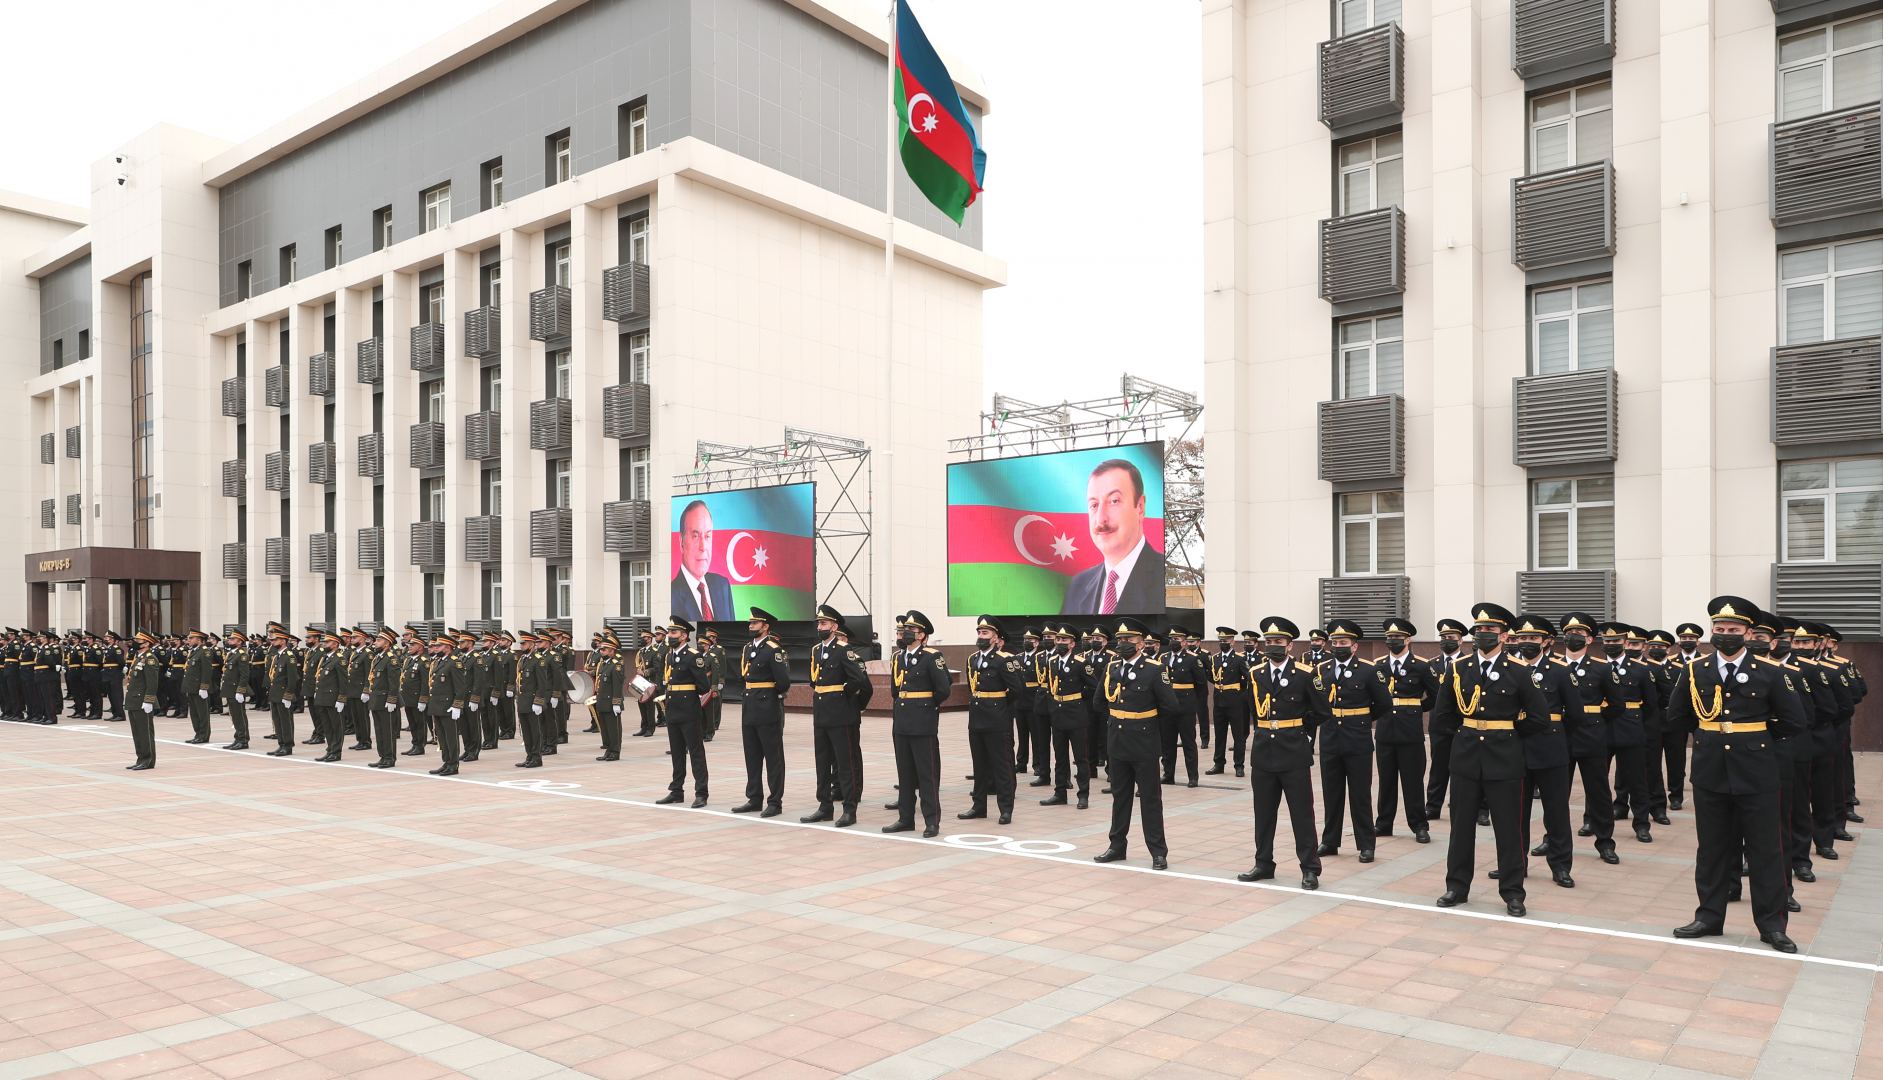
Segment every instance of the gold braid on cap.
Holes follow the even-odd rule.
[[[1694,665],[1690,665],[1687,669],[1690,702],[1696,717],[1703,722],[1714,722],[1721,714],[1723,706],[1723,686],[1716,686],[1713,691],[1712,707],[1710,711],[1703,706],[1701,697],[1697,687],[1697,678],[1694,674]]]

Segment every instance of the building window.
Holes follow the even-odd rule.
[[[450,184],[447,182],[427,190],[421,194],[421,232],[430,232],[450,225],[451,218]]]
[[[1788,462],[1779,467],[1783,518],[1783,547],[1780,557],[1783,562],[1883,562],[1883,457],[1834,461]]]
[[[552,286],[568,287],[571,279],[570,252],[570,242],[564,241],[550,246],[549,251],[551,270],[548,284]]]
[[[1344,36],[1397,21],[1401,13],[1401,0],[1340,0],[1337,4],[1338,23],[1337,36]]]
[[[564,182],[570,179],[572,175],[571,141],[569,131],[566,129],[547,138],[546,143],[547,153],[546,174],[551,185]]]
[[[503,600],[502,575],[500,570],[488,569],[483,571],[483,619],[501,619],[503,610]]]
[[[649,260],[649,218],[643,215],[630,220],[627,227],[626,262],[646,264]]]
[[[1778,41],[1778,120],[1785,121],[1883,100],[1883,15],[1872,14],[1787,35]]]
[[[571,352],[567,349],[560,349],[549,354],[550,370],[550,398],[570,398],[571,363]]]
[[[1530,173],[1538,173],[1603,161],[1610,157],[1612,145],[1612,119],[1611,86],[1607,81],[1535,97],[1530,102]]]
[[[550,463],[551,482],[550,486],[551,508],[558,509],[572,509],[571,467],[569,458],[559,458]]]
[[[437,620],[443,618],[444,604],[444,575],[440,573],[425,573],[423,577],[424,615],[425,620]]]
[[[152,377],[152,314],[150,304],[151,273],[147,271],[133,278],[130,284],[130,338],[133,511],[133,547],[148,548],[151,543],[151,522],[154,505],[153,475],[154,445],[154,385]]]
[[[500,366],[491,366],[481,370],[480,407],[486,411],[500,412],[502,397],[502,370]]]
[[[482,167],[482,204],[481,209],[487,210],[503,205],[504,170],[502,159],[497,158],[485,163]]]
[[[484,289],[484,304],[493,308],[501,307],[502,285],[502,273],[501,264],[494,264],[485,268]]]
[[[1341,215],[1357,214],[1385,207],[1400,205],[1403,195],[1403,141],[1401,133],[1395,132],[1373,138],[1360,139],[1339,146],[1339,198]]]
[[[625,497],[630,500],[649,500],[650,450],[646,446],[628,449],[627,491]]]
[[[253,267],[252,260],[243,260],[238,265],[236,279],[236,294],[238,300],[247,300],[253,296]]]
[[[571,567],[565,563],[549,567],[551,608],[550,617],[556,619],[569,618],[572,610],[572,592]]]
[[[1533,291],[1531,308],[1531,347],[1534,374],[1553,374],[1572,371],[1612,367],[1614,362],[1613,283],[1605,280]]]
[[[297,244],[287,244],[280,249],[279,260],[280,283],[286,285],[295,282],[298,278],[298,267]]]
[[[1338,496],[1340,544],[1341,576],[1396,575],[1405,573],[1404,495],[1400,491],[1380,491],[1342,494]]]
[[[64,352],[64,339],[55,339],[52,343],[52,364],[54,371],[61,368],[65,365]]]
[[[90,329],[80,329],[78,333],[77,351],[79,360],[89,359],[91,355]]]
[[[393,208],[389,205],[373,212],[373,251],[384,250],[392,245]]]
[[[421,422],[442,422],[444,411],[444,385],[442,379],[427,381],[423,386],[424,396],[421,403]]]
[[[1780,343],[1785,345],[1870,336],[1883,331],[1883,239],[1866,239],[1781,253],[1779,262],[1781,302]]]
[[[1399,313],[1346,321],[1339,324],[1339,396],[1344,399],[1403,393],[1403,318]]]
[[[444,482],[442,477],[421,478],[421,522],[439,522],[445,519],[445,497]]]
[[[421,300],[426,322],[430,324],[442,324],[444,320],[444,286],[441,282],[421,288]]]
[[[649,335],[646,331],[629,335],[625,353],[626,363],[626,371],[623,382],[647,383],[649,379],[651,349]]]
[[[649,616],[651,589],[651,572],[649,560],[632,560],[629,564],[629,617],[645,618]]]
[[[341,263],[343,255],[342,226],[336,225],[326,230],[324,247],[325,251],[325,267],[330,270]]]
[[[482,489],[481,496],[483,514],[487,516],[502,516],[502,473],[500,467],[484,470],[481,480]]]
[[[1533,550],[1532,567],[1538,570],[1584,570],[1613,569],[1615,558],[1614,480],[1611,476],[1532,481],[1531,489]]]
[[[644,99],[621,106],[618,123],[619,157],[625,158],[643,153],[647,150],[647,107]]]

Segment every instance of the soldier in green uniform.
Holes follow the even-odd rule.
[[[554,714],[553,735],[547,739],[546,753],[556,753],[555,747],[568,742],[568,674],[572,660],[572,651],[569,647],[567,637],[559,628],[551,627],[547,629],[549,645],[545,650],[543,676],[548,696],[548,709],[544,715]]]
[[[545,737],[549,734],[548,699],[543,674],[545,642],[540,635],[527,630],[518,632],[522,650],[517,657],[513,688],[515,692],[526,757],[514,767],[529,768],[541,767],[543,753],[556,753],[556,747]]]
[[[636,655],[637,675],[651,683],[659,682],[661,651],[656,642],[656,636],[650,631],[641,631],[641,645]],[[652,737],[659,721],[657,706],[651,694],[644,697],[639,703],[641,724],[634,737]]]
[[[485,714],[484,704],[489,692],[491,672],[488,653],[480,649],[478,637],[460,629],[455,636],[455,662],[462,664],[467,680],[464,709],[460,723],[462,743],[461,763],[477,761],[482,750],[496,746],[494,723],[486,730],[486,723],[494,719]]]
[[[600,646],[603,634],[599,631],[591,635],[591,642],[583,672],[589,676],[592,686],[600,656]],[[583,733],[599,733],[601,729],[599,725],[600,719],[599,711],[594,710],[592,698],[590,704],[590,723],[583,729]]]
[[[621,717],[625,703],[625,668],[619,656],[620,642],[612,630],[604,630],[598,637],[595,659],[591,669],[594,693],[591,705],[602,736],[602,753],[596,761],[618,761],[621,749],[622,731]]]
[[[668,625],[667,650],[663,657],[658,693],[664,699],[672,772],[668,795],[656,801],[660,804],[682,803],[689,761],[693,771],[695,794],[692,808],[702,808],[708,803],[708,772],[701,731],[702,699],[711,700],[708,660],[688,643],[694,625],[675,615]]]
[[[289,756],[295,743],[294,706],[301,689],[302,665],[296,648],[297,640],[285,627],[277,623],[270,623],[271,649],[266,664],[267,691],[270,703],[272,724],[277,747],[269,756]]]
[[[162,669],[155,653],[156,639],[147,632],[139,631],[135,637],[138,653],[128,673],[127,696],[132,707],[131,727],[136,759],[127,769],[135,772],[154,768],[155,757],[154,714],[157,709]]]
[[[497,738],[499,742],[514,739],[516,735],[516,703],[514,681],[516,656],[512,649],[514,641],[507,633],[493,632],[488,636],[492,650],[491,682],[489,704],[497,723]]]
[[[250,674],[246,635],[239,629],[228,632],[220,680],[220,688],[234,732],[233,741],[223,748],[229,750],[248,750],[250,736],[246,704]]]
[[[188,708],[193,732],[187,744],[207,744],[210,736],[209,705],[210,688],[214,680],[213,664],[207,645],[207,636],[201,629],[192,629],[186,634],[181,690]]]
[[[391,768],[396,766],[398,736],[400,727],[400,662],[394,651],[397,638],[391,629],[382,626],[374,635],[366,683],[368,699],[365,705],[375,727],[380,757],[373,767]]]
[[[101,652],[100,677],[103,691],[111,707],[110,721],[122,721],[126,719],[124,696],[125,655],[122,646],[123,639],[114,631],[108,631],[107,640]],[[17,665],[10,651],[6,656],[6,670],[10,675],[17,672]]]
[[[1160,715],[1178,707],[1167,670],[1141,647],[1147,630],[1139,620],[1124,618],[1111,625],[1111,636],[1118,646],[1118,657],[1111,660],[1098,680],[1107,709],[1113,809],[1107,849],[1094,859],[1102,864],[1126,859],[1134,793],[1142,803],[1143,832],[1154,870],[1167,869],[1168,849],[1164,833],[1160,769],[1161,746]]]
[[[401,756],[423,756],[429,737],[430,726],[422,704],[425,697],[430,665],[424,641],[409,625],[402,639],[403,654],[399,659],[398,684],[398,701],[405,714],[410,745]]]
[[[460,759],[460,723],[464,714],[465,700],[470,681],[468,667],[461,658],[453,655],[456,640],[452,631],[447,629],[432,640],[425,695],[420,701],[435,732],[441,754],[442,766],[431,771],[431,775],[454,776],[458,774]]]

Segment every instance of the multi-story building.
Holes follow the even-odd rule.
[[[879,510],[871,606],[933,588],[942,558],[945,438],[974,424],[980,396],[981,295],[1005,270],[981,251],[978,206],[960,229],[932,209],[898,170],[893,361],[885,360],[888,108],[883,20],[847,0],[514,0],[239,147],[160,126],[95,165],[90,214],[15,200],[0,208],[0,328],[26,391],[6,416],[18,520],[4,540],[28,558],[26,583],[0,586],[0,601],[36,625],[111,627],[428,620],[516,628],[553,618],[584,635],[611,618],[666,618],[668,492],[695,464],[696,443],[777,445],[788,425],[859,439],[871,449]],[[978,117],[987,100],[959,63],[960,90]]]
[[[1374,0],[1205,0],[1206,309],[1211,621],[1264,610],[1370,619],[1401,611],[1425,628],[1485,597],[1554,617],[1578,608],[1656,627],[1699,618],[1710,595],[1731,591],[1874,638],[1883,626],[1883,226],[1883,7],[1872,1],[1739,0],[1687,7],[1598,0],[1480,0],[1460,5]]]

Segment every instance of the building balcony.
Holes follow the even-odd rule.
[[[264,461],[264,478],[266,490],[279,492],[286,491],[288,487],[288,466],[286,454],[283,450],[266,453]]]
[[[411,425],[409,431],[409,466],[416,469],[442,468],[444,464],[444,424],[440,421],[427,421]]]
[[[359,341],[356,346],[356,382],[365,385],[380,385],[383,379],[384,366],[383,345],[379,339],[373,338]]]
[[[66,496],[66,509],[65,518],[68,525],[82,525],[82,515],[83,509],[82,498],[80,494],[75,493]]]
[[[1405,289],[1405,212],[1397,206],[1320,221],[1320,296],[1334,304],[1401,294]]]
[[[533,510],[530,517],[530,557],[545,559],[566,559],[571,557],[572,541],[572,510],[560,508]]]
[[[1770,126],[1771,217],[1775,226],[1797,225],[1883,211],[1883,106],[1872,103]]]
[[[246,415],[246,379],[239,376],[221,380],[221,416],[239,419]]]
[[[291,546],[289,537],[265,537],[264,574],[281,577],[288,576],[291,570]]]
[[[608,552],[640,555],[651,552],[651,503],[647,500],[622,500],[603,503],[603,551]]]
[[[373,478],[382,478],[384,471],[384,434],[374,432],[358,436],[356,451],[357,463],[357,476]]]
[[[48,498],[41,501],[40,506],[40,528],[47,530],[55,529],[57,522],[57,505],[55,499]]]
[[[531,293],[529,297],[530,333],[531,340],[546,341],[569,336],[571,325],[571,290],[565,286],[552,286]]]
[[[1513,380],[1513,461],[1520,466],[1574,465],[1613,462],[1618,456],[1618,380],[1613,367],[1581,371],[1520,377]]]
[[[336,378],[336,362],[333,352],[324,351],[311,355],[308,359],[308,394],[317,397],[327,397],[333,395]]]
[[[1559,614],[1571,611],[1587,612],[1599,620],[1614,619],[1615,597],[1615,575],[1612,569],[1598,570],[1545,570],[1521,571],[1517,572],[1516,593],[1518,610]]]
[[[82,426],[71,426],[64,429],[64,456],[69,459],[77,459],[81,457],[82,451]]]
[[[497,459],[501,454],[501,416],[499,412],[486,410],[468,414],[464,419],[464,455],[467,460],[483,461]]]
[[[444,328],[441,323],[426,323],[412,327],[410,334],[410,366],[413,371],[427,373],[442,371],[445,359]]]
[[[1775,607],[1782,611],[1805,612],[1813,618],[1830,623],[1846,636],[1870,639],[1883,638],[1883,562],[1817,563],[1773,563],[1771,594]]]
[[[356,561],[358,570],[380,571],[384,569],[384,529],[379,527],[366,527],[357,530],[356,547]]]
[[[501,562],[502,556],[501,516],[481,515],[466,518],[464,524],[464,540],[463,557],[467,562],[480,563]]]
[[[1399,115],[1405,104],[1405,32],[1394,22],[1323,42],[1319,45],[1319,119],[1330,129],[1338,130]]]
[[[652,631],[651,619],[644,616],[611,616],[603,618],[603,625],[614,632],[622,643],[624,655],[634,649],[638,648],[639,634]]]
[[[246,578],[246,544],[237,542],[223,544],[221,548],[221,576],[225,579],[240,580]]]
[[[334,574],[337,570],[337,541],[336,534],[332,532],[318,532],[309,535],[309,572],[315,574]]]
[[[409,529],[409,563],[415,566],[427,566],[442,565],[445,561],[445,529],[443,521],[421,521],[411,523]]]
[[[464,353],[466,357],[482,359],[499,356],[501,340],[501,309],[494,306],[484,306],[467,311],[464,316]]]
[[[1615,255],[1615,177],[1612,163],[1605,161],[1512,179],[1512,246],[1514,263],[1523,270],[1533,270]]]
[[[573,624],[570,618],[551,618],[531,619],[530,628],[535,631],[550,629],[556,629],[566,635],[573,633]]]
[[[570,447],[572,432],[572,404],[568,398],[550,398],[533,402],[530,411],[530,447],[535,450],[556,450]]]
[[[289,385],[286,365],[276,365],[266,369],[264,373],[264,401],[267,406],[279,408],[287,408],[289,401]]]
[[[602,298],[602,316],[605,320],[620,323],[650,318],[651,313],[650,270],[646,263],[627,263],[606,269],[603,275]]]
[[[606,438],[623,439],[646,437],[651,434],[651,391],[647,383],[631,382],[605,387],[603,391],[603,433]]]
[[[318,486],[327,486],[335,483],[337,478],[337,459],[335,443],[323,441],[311,444],[308,448],[307,461],[308,483]]]
[[[1405,439],[1404,398],[1396,393],[1360,398],[1320,402],[1318,411],[1319,478],[1327,482],[1397,479],[1405,476]]]
[[[40,435],[39,450],[39,459],[41,464],[54,464],[57,459],[57,447],[56,436],[49,431]]]
[[[221,489],[223,497],[240,498],[245,497],[247,490],[246,463],[244,459],[223,460],[221,470]]]
[[[1519,76],[1527,79],[1612,58],[1615,52],[1615,0],[1514,0],[1512,11],[1512,67]]]
[[[1350,619],[1369,629],[1379,626],[1387,618],[1406,618],[1410,607],[1410,577],[1403,575],[1364,575],[1319,578],[1319,598],[1320,620],[1323,625],[1334,619]]]
[[[1780,446],[1845,442],[1883,438],[1883,341],[1874,336],[1778,347],[1773,350],[1772,440]]]

